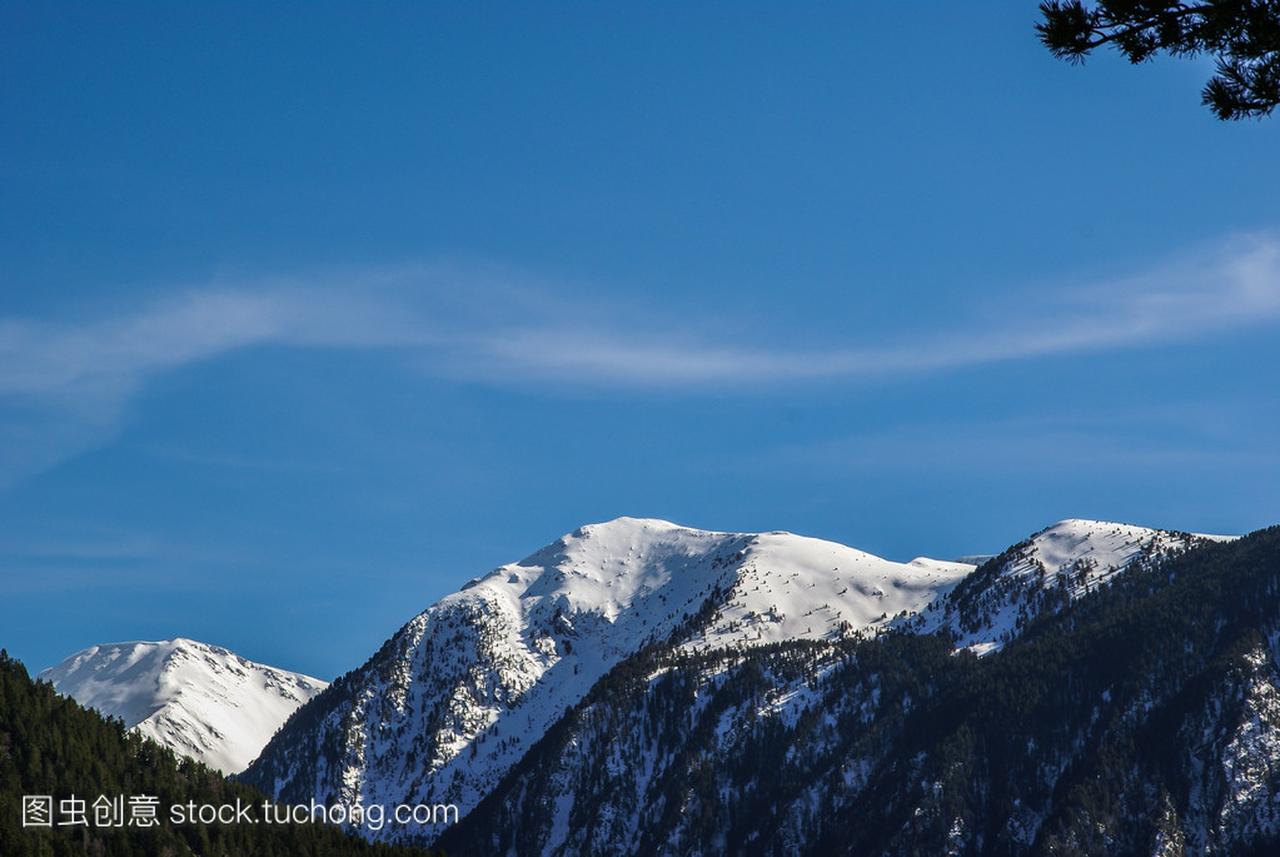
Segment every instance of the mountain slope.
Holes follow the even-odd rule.
[[[984,658],[954,653],[948,636],[888,635],[873,639],[786,643],[766,648],[698,654],[659,644],[617,667],[544,737],[477,808],[438,841],[450,853],[552,854],[756,854],[961,855],[1272,854],[1280,841],[1280,587],[1280,527],[1230,543],[1199,542],[1159,563],[1131,565],[1106,588],[1080,594],[1069,610],[1047,611],[1026,621],[1020,634]]]
[[[0,650],[0,808],[0,854],[10,857],[33,855],[102,857],[174,857],[232,855],[239,857],[278,857],[282,855],[349,857],[356,855],[427,855],[423,851],[376,846],[321,824],[170,824],[169,807],[193,803],[214,806],[239,802],[257,807],[264,795],[244,785],[230,782],[191,760],[177,758],[173,752],[54,691],[49,684],[31,680],[23,666]],[[22,796],[50,796],[56,821],[67,820],[61,803],[76,798],[91,804],[97,795],[146,796],[157,798],[156,826],[76,826],[62,823],[46,828],[21,826]],[[91,809],[86,818],[96,820]]]
[[[729,647],[758,647],[786,640],[839,639],[854,632],[886,627],[896,616],[920,610],[959,582],[973,566],[924,560],[911,564],[894,563],[841,545],[785,533],[741,534],[694,530],[661,521],[625,518],[577,530],[522,561],[497,568],[407,622],[364,666],[343,677],[290,720],[243,777],[281,800],[405,803],[455,803],[464,815],[601,676],[651,642],[666,641],[689,653]]]
[[[1196,546],[1235,538],[1148,528],[1125,524],[1069,518],[1050,526],[986,562],[920,616],[900,623],[917,634],[944,631],[954,636],[957,645],[981,655],[998,649],[1019,633],[1021,627],[1043,611],[1056,611],[1079,597],[1111,583],[1119,574],[1131,568],[1157,565]]]
[[[126,726],[176,751],[228,774],[245,769],[289,715],[328,686],[325,682],[303,675],[248,661],[223,648],[180,638],[166,641],[117,643],[88,647],[40,674],[39,678],[51,682],[57,690],[109,716],[122,718]]]

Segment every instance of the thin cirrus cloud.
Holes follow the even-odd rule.
[[[456,343],[466,354],[472,372],[482,376],[661,386],[714,382],[730,385],[766,385],[770,382],[831,380],[956,368],[1024,358],[1125,348],[1178,340],[1280,319],[1280,235],[1255,235],[1236,238],[1130,276],[1099,283],[1019,296],[1017,305],[979,307],[963,329],[983,331],[980,336],[927,332],[904,341],[800,351],[757,346],[737,348],[690,330],[663,330],[655,325],[612,326],[554,323],[511,327]]]
[[[262,346],[388,350],[406,356],[430,373],[502,384],[594,384],[666,391],[704,384],[758,391],[783,382],[826,382],[964,367],[1025,358],[1123,348],[1180,340],[1280,319],[1280,234],[1241,236],[1112,281],[1019,294],[1015,306],[978,307],[962,329],[983,331],[981,336],[926,331],[907,340],[796,350],[768,346],[769,331],[761,330],[751,346],[725,344],[723,336],[642,308],[582,307],[541,288],[510,285],[516,278],[417,267],[300,281],[262,281],[251,286],[191,288],[115,314],[48,321],[0,318],[0,438],[9,460],[0,459],[0,486],[106,441],[119,429],[131,399],[157,376],[240,349]]]

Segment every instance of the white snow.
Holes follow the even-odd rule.
[[[997,650],[1017,629],[1019,614],[1042,587],[1066,571],[1075,596],[1145,556],[1178,549],[1197,537],[1126,525],[1070,520],[1046,529],[1008,556],[980,588],[957,589],[975,570],[974,564],[920,557],[903,564],[835,543],[789,533],[733,533],[698,530],[655,519],[623,518],[583,527],[518,562],[501,566],[420,613],[345,682],[343,694],[307,734],[285,734],[263,752],[262,787],[293,800],[336,796],[346,803],[454,803],[465,816],[569,707],[576,705],[607,671],[651,642],[673,642],[687,651],[764,645],[787,640],[821,640],[897,627],[920,633],[953,627],[962,643],[980,653]],[[956,597],[976,599],[985,618],[981,628],[960,630]],[[343,748],[333,761],[320,748]],[[781,700],[780,712],[803,700]]]
[[[842,621],[850,631],[881,626],[898,613],[918,611],[973,570],[971,565],[920,558],[905,565],[839,544],[784,532],[756,534],[703,531],[653,519],[623,518],[584,527],[520,562],[503,566],[439,603],[481,600],[506,612],[522,631],[553,629],[559,615],[575,627],[586,621],[599,651],[610,661],[636,650],[645,640],[666,637],[719,586],[719,613],[707,629],[691,636],[684,645],[700,648],[835,636]],[[555,652],[554,634],[534,637],[534,648]]]
[[[311,677],[251,662],[224,648],[179,638],[165,641],[135,641],[92,646],[74,654],[38,676],[83,705],[123,720],[125,725],[181,754],[197,759],[227,774],[244,770],[293,711],[324,689],[328,683]]]
[[[762,645],[789,639],[829,639],[864,629],[888,627],[897,614],[919,610],[955,585],[973,566],[927,560],[901,564],[828,541],[780,532],[759,534],[704,531],[653,519],[623,518],[585,526],[521,561],[499,567],[429,608],[399,631],[385,657],[371,662],[353,676],[350,707],[326,719],[325,731],[348,723],[339,741],[348,748],[337,769],[327,769],[306,788],[318,795],[338,793],[347,801],[456,803],[464,815],[568,708],[576,704],[609,669],[650,642],[671,640],[688,649]],[[693,622],[708,601],[712,609]]]
[[[1060,588],[1071,601],[1108,583],[1113,576],[1144,560],[1156,561],[1206,541],[1230,541],[1236,536],[1181,533],[1126,524],[1080,519],[1065,519],[1037,533],[1007,559],[981,592],[959,590],[927,611],[915,629],[923,634],[948,625],[958,637],[958,646],[982,655],[1000,650],[1006,641],[1020,632],[1020,622],[1032,617],[1038,608],[1036,598],[1044,592]],[[968,608],[985,615],[979,628],[965,627],[960,622],[959,609]],[[966,599],[965,603],[956,603],[952,598]]]
[[[736,644],[766,644],[785,640],[835,638],[853,631],[886,627],[898,614],[918,612],[972,571],[974,566],[919,558],[906,564],[888,560],[844,545],[788,533],[770,533],[753,536],[737,536],[749,540],[736,573],[735,588],[712,626],[685,645],[712,648]]]
[[[1144,555],[1184,548],[1187,544],[1183,534],[1132,525],[1080,519],[1066,519],[1034,536],[1029,559],[1039,560],[1050,574],[1060,571],[1085,570],[1090,584],[1099,583]],[[1193,540],[1229,541],[1235,536],[1189,534]],[[1026,573],[1027,566],[1024,562],[1013,573]],[[1074,588],[1076,595],[1083,591],[1082,583]]]

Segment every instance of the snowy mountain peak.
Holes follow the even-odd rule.
[[[700,647],[772,642],[799,637],[824,637],[884,624],[896,614],[918,611],[974,569],[972,565],[921,558],[904,565],[844,545],[787,532],[731,533],[695,529],[656,519],[620,518],[605,523],[586,525],[520,561],[500,567],[439,604],[478,602],[486,609],[510,611],[519,627],[550,633],[553,626],[575,616],[578,622],[607,623],[599,626],[600,642],[611,650],[632,651],[646,640],[666,639],[712,598],[718,610],[701,626],[686,633],[685,644]]]
[[[620,516],[610,520],[582,525],[567,537],[579,537],[591,534],[615,534],[622,537],[633,536],[638,534],[668,531],[697,532],[712,532],[688,527],[663,519],[629,516]]]
[[[134,641],[91,646],[74,654],[38,676],[82,704],[123,720],[125,725],[184,755],[190,756],[229,774],[247,766],[291,713],[326,687],[325,681],[249,661],[224,648],[184,638],[161,641]]]
[[[1158,562],[1204,542],[1229,540],[1236,537],[1187,533],[1112,522],[1073,518],[1059,521],[987,561],[919,619],[908,624],[924,632],[946,627],[957,637],[958,645],[982,654],[997,650],[1042,610],[1057,610],[1077,598],[1107,584],[1113,576],[1139,564]]]
[[[699,561],[709,556],[725,556],[741,548],[749,537],[694,529],[655,519],[619,518],[608,522],[584,526],[519,562],[501,567],[484,580],[518,587],[529,584],[521,594],[532,606],[540,604],[544,613],[550,610],[597,613],[614,622],[627,608],[666,587],[680,588],[699,572]]]
[[[1074,572],[1073,589],[1095,583],[1124,568],[1142,555],[1185,546],[1188,537],[1184,534],[1132,525],[1073,518],[1060,521],[1031,536],[1021,558],[1027,563],[1040,563],[1042,575],[1052,575],[1064,572]]]
[[[525,751],[612,667],[653,641],[694,649],[762,645],[788,639],[830,639],[864,629],[886,627],[896,617],[922,609],[974,568],[954,563],[902,564],[829,541],[786,533],[727,533],[695,529],[655,519],[620,518],[579,528],[529,556],[479,577],[408,622],[371,660],[314,703],[304,723],[290,722],[245,775],[280,800],[304,801],[314,796],[391,803],[456,803],[464,813],[489,792]],[[307,761],[323,748],[342,747],[341,756],[316,767]]]

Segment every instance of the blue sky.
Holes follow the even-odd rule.
[[[1280,412],[1274,370],[1280,363],[1280,119],[1223,125],[1197,104],[1209,61],[1129,65],[1105,55],[1077,68],[1052,60],[1034,40],[1035,2],[983,4],[325,4],[250,6],[6,4],[0,19],[0,643],[38,669],[91,642],[183,635],[227,645],[250,657],[328,677],[358,664],[405,619],[479,572],[524,555],[580,524],[631,513],[727,530],[786,529],[833,539],[897,559],[994,551],[1063,516],[1093,517],[1205,531],[1241,532],[1280,521]]]

